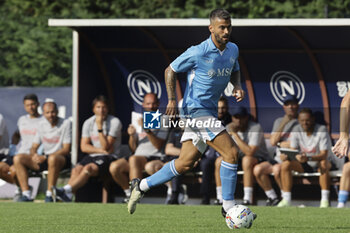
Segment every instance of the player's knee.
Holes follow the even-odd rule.
[[[281,168],[280,166],[273,166],[272,170],[275,177],[279,177],[280,176]]]
[[[289,173],[291,165],[290,161],[284,161],[281,165],[281,171],[285,172],[288,171]]]
[[[232,146],[230,150],[221,154],[223,158],[224,161],[232,164],[237,164],[238,160],[238,152],[235,146]]]
[[[17,154],[19,155],[14,156],[13,161],[14,164],[18,164],[22,163],[23,159],[23,155],[21,154]]]
[[[58,158],[59,157],[55,156],[50,155],[49,157],[48,155],[47,162],[49,166],[52,165],[53,165],[57,162]]]
[[[131,167],[139,166],[138,165],[138,163],[139,165],[142,157],[140,156],[136,156],[134,155],[129,158],[129,163]]]
[[[231,156],[225,155],[227,156],[223,155],[223,160],[228,163],[235,164],[239,163],[238,162],[238,158],[235,156]],[[221,161],[220,162],[221,164]]]
[[[254,176],[258,177],[261,176],[261,175],[263,171],[262,167],[260,166],[255,166],[253,170],[253,172]]]
[[[320,163],[320,167],[323,169],[327,169],[328,165],[327,160],[321,160]]]
[[[113,174],[117,174],[119,169],[118,163],[116,162],[114,162],[110,164],[109,168],[109,172],[113,175]]]
[[[320,169],[321,173],[325,173],[330,169],[330,165],[328,161],[326,160],[321,160],[320,163]]]
[[[185,161],[178,159],[177,165],[176,167],[179,173],[183,173],[189,171],[193,168],[195,161]]]
[[[147,174],[151,175],[152,174],[155,172],[155,165],[150,163],[147,163],[144,168]]]
[[[243,170],[247,170],[252,169],[255,164],[254,159],[252,156],[244,156],[242,160],[242,166]]]

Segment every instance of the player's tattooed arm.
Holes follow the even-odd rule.
[[[168,66],[165,71],[165,80],[168,97],[168,101],[173,100],[175,101],[176,93],[175,95],[176,83],[176,73],[172,70],[170,66]]]
[[[242,88],[241,85],[241,77],[239,69],[238,71],[236,71],[231,74],[231,78],[230,81],[234,87],[233,91],[233,95],[236,99],[238,103],[239,102],[244,99],[245,95],[245,93]]]
[[[170,66],[168,66],[165,71],[165,81],[168,97],[168,103],[166,111],[166,115],[175,116],[177,112],[176,97],[176,91],[175,93],[176,87],[176,74],[172,69]]]

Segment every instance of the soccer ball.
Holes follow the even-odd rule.
[[[231,229],[250,228],[252,224],[254,219],[253,212],[247,207],[243,205],[236,205],[227,211],[226,218],[225,218],[227,226]]]

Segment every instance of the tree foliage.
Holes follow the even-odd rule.
[[[244,0],[238,1],[218,0],[108,0],[14,0],[0,0],[0,55],[0,86],[65,86],[71,84],[71,48],[72,44],[71,29],[65,28],[48,27],[48,18],[207,18],[211,10],[217,8],[224,8],[231,12],[233,18],[301,18],[350,17],[350,0]]]

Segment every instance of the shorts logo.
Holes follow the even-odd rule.
[[[152,92],[156,94],[159,100],[161,96],[161,86],[159,82],[155,77],[155,76],[148,72],[143,70],[136,70],[132,72],[128,75],[127,82],[130,94],[133,99],[137,104],[142,105],[143,99],[145,94]]]
[[[94,162],[98,165],[101,165],[105,162],[101,159],[99,159]]]
[[[305,89],[303,84],[299,78],[294,74],[290,72],[286,71],[279,71],[275,73],[274,73],[270,81],[270,89],[273,96],[277,102],[281,105],[283,105],[284,99],[287,95],[287,94],[294,95],[299,99],[299,103],[300,105],[303,101],[305,97]]]
[[[160,116],[163,114],[159,113],[159,110],[155,111],[157,112],[144,112],[143,115],[143,128],[146,129],[160,129],[161,125],[161,123]]]

